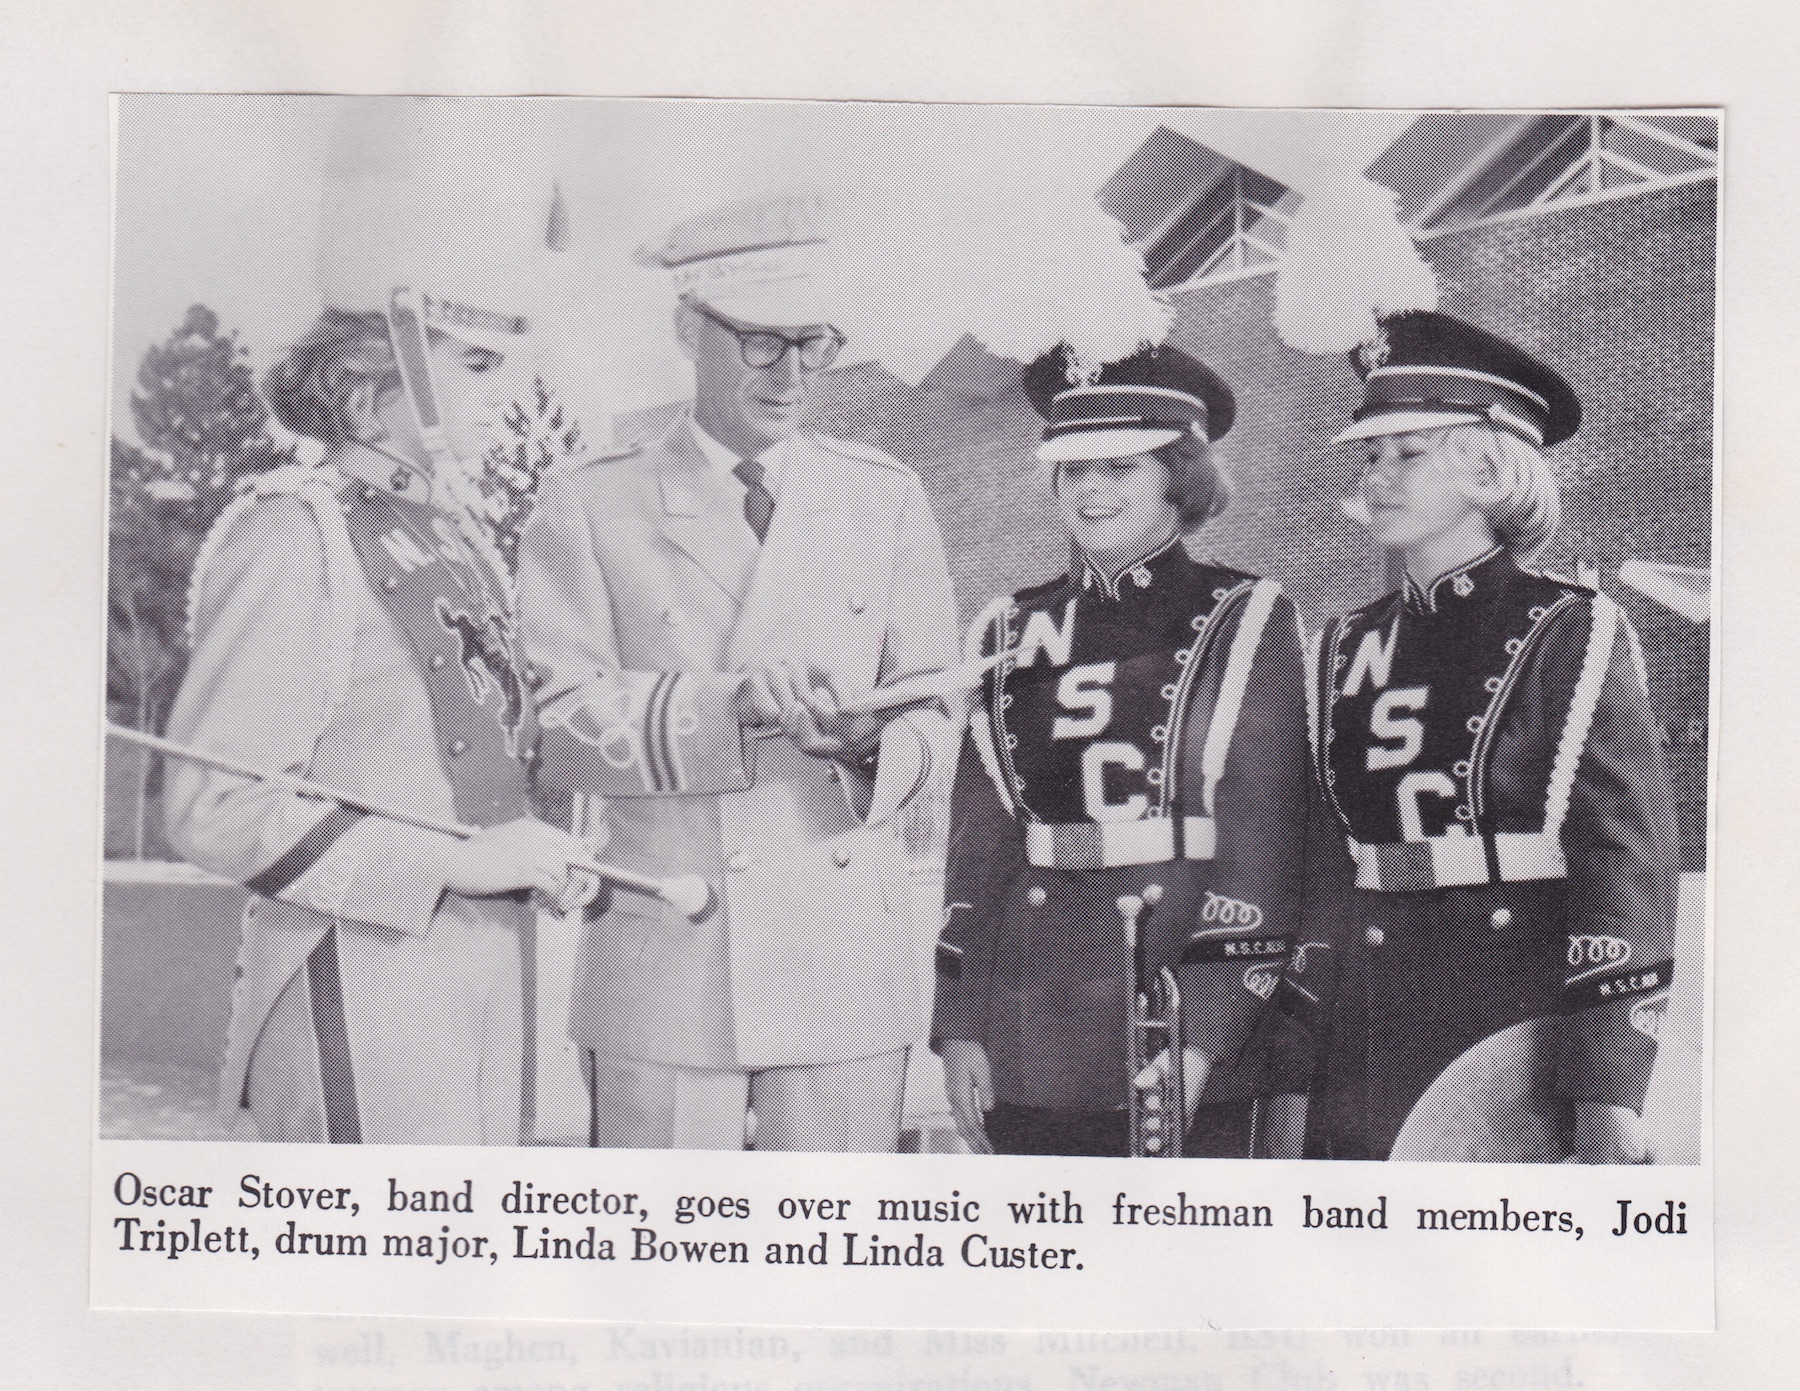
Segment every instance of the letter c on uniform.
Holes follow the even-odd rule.
[[[1132,772],[1143,771],[1146,756],[1134,745],[1116,740],[1093,743],[1084,752],[1082,761],[1084,801],[1087,812],[1094,821],[1103,823],[1135,821],[1143,817],[1147,809],[1147,799],[1142,793],[1135,793],[1119,803],[1107,802],[1105,794],[1105,768],[1116,765]]]

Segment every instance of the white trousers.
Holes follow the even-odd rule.
[[[903,1049],[865,1059],[842,1062],[774,1067],[752,1071],[695,1069],[587,1053],[592,1114],[590,1143],[600,1148],[744,1149],[752,1134],[756,1150],[855,1153],[893,1152],[898,1148],[907,1052]]]

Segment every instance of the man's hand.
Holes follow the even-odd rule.
[[[851,715],[842,712],[828,676],[813,669],[801,674],[785,662],[747,672],[737,697],[739,723],[749,728],[776,726],[805,753],[837,762],[856,763],[877,747],[888,713]]]
[[[1628,1108],[1580,1102],[1577,1109],[1572,1155],[1567,1162],[1595,1164],[1646,1164],[1650,1162],[1649,1149],[1640,1115]]]
[[[524,890],[535,891],[565,913],[577,907],[592,877],[571,872],[571,864],[591,858],[589,847],[568,833],[532,817],[524,817],[485,830],[467,840],[453,843],[448,849],[445,881],[447,889],[466,897],[482,897]]]
[[[983,1115],[994,1103],[990,1064],[983,1044],[963,1040],[947,1040],[942,1045],[941,1053],[947,1097],[961,1137],[972,1153],[993,1154],[993,1147],[985,1131]]]
[[[1210,1060],[1198,1050],[1187,1046],[1183,1051],[1185,1118],[1191,1122],[1210,1068]],[[1143,1090],[1159,1086],[1167,1079],[1170,1059],[1168,1051],[1164,1049],[1133,1078],[1133,1085]]]

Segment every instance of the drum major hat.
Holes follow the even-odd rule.
[[[1540,448],[1560,442],[1575,433],[1582,408],[1572,388],[1559,373],[1523,349],[1476,325],[1436,311],[1413,311],[1384,318],[1376,340],[1351,352],[1350,362],[1366,382],[1363,399],[1353,416],[1355,423],[1336,438],[1337,443],[1466,423],[1491,423]]]
[[[701,302],[740,322],[765,327],[795,327],[832,323],[841,310],[836,301],[838,287],[832,240],[827,229],[824,201],[816,195],[793,195],[735,203],[687,218],[664,235],[641,246],[633,258],[641,265],[666,269],[678,294]]]
[[[397,295],[404,295],[426,327],[502,353],[517,349],[541,294],[561,209],[559,193],[547,169],[535,170],[529,157],[505,131],[476,126],[450,103],[412,97],[357,102],[338,124],[328,158],[319,237],[319,282],[325,306],[349,313],[390,313]]]
[[[1235,420],[1236,405],[1233,390],[1216,372],[1190,354],[1164,344],[1106,365],[1090,381],[1079,375],[1071,381],[1068,352],[1060,346],[1026,367],[1022,383],[1028,399],[1047,422],[1037,458],[1046,463],[1129,457],[1159,448],[1188,433],[1213,442],[1226,435]]]

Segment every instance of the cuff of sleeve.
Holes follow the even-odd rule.
[[[1243,978],[1243,967],[1235,963],[1228,966],[1186,965],[1177,972],[1183,999],[1183,1021],[1187,1044],[1202,1051],[1211,1062],[1233,1058],[1243,1046],[1264,1002],[1250,991]]]
[[[393,928],[417,937],[428,933],[447,887],[446,855],[457,842],[449,836],[369,816],[340,838],[328,853],[282,895],[325,916]]]
[[[1636,1023],[1641,1011],[1649,1029],[1666,1006],[1666,994],[1662,999],[1648,998],[1622,1002],[1564,1017],[1557,1077],[1557,1092],[1570,1102],[1624,1107],[1641,1114],[1657,1049],[1657,1040]]]
[[[866,819],[870,826],[881,824],[915,799],[929,782],[934,766],[930,741],[910,718],[898,718],[889,722],[882,734],[877,769]]]
[[[976,1026],[968,998],[958,982],[946,979],[941,973],[938,977],[938,992],[929,1031],[929,1045],[934,1052],[941,1053],[943,1044],[951,1040],[965,1040],[986,1045],[985,1031]]]

